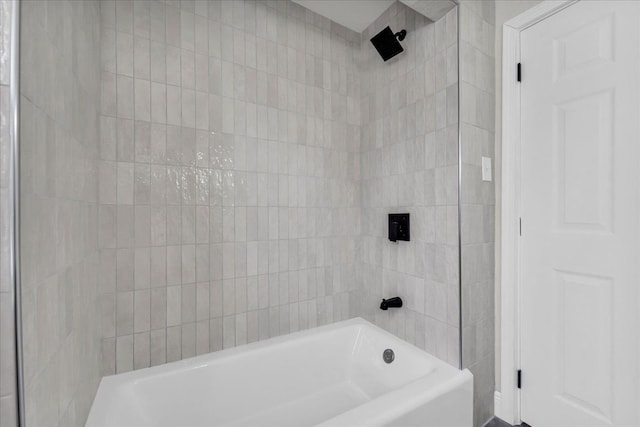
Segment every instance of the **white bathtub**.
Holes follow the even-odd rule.
[[[87,427],[200,426],[431,426],[472,426],[472,376],[468,370],[460,371],[362,319],[352,319],[338,323],[163,365],[103,378],[87,421]],[[383,362],[383,351],[389,348],[395,352],[395,360],[390,364]]]

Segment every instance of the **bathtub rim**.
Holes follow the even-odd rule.
[[[428,373],[418,377],[404,385],[375,397],[368,401],[322,422],[318,426],[344,425],[354,421],[366,419],[366,425],[381,425],[390,420],[468,382],[472,384],[473,378],[468,369],[460,370],[426,351],[404,340],[360,317],[345,320],[251,343],[208,353],[168,363],[103,377],[91,407],[85,427],[102,426],[118,393],[120,388],[125,388],[147,379],[205,367],[213,363],[218,363],[250,352],[254,352],[282,345],[294,341],[353,327],[365,328],[390,340],[390,347],[403,347],[426,357],[432,367]],[[381,411],[380,402],[393,400],[393,406],[386,405]]]
[[[415,351],[428,356],[438,368],[443,367],[458,372],[462,372],[458,368],[438,358],[432,354],[398,337],[361,317],[357,317],[345,320],[273,337],[267,339],[207,353],[179,360],[117,374],[107,375],[102,377],[100,384],[123,383],[133,380],[145,378],[151,375],[164,372],[175,372],[187,369],[206,366],[207,362],[218,361],[233,357],[235,355],[257,350],[281,344],[301,338],[354,326],[361,326],[370,328],[401,346],[407,346]]]

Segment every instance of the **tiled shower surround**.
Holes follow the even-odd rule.
[[[459,363],[458,128],[457,12],[453,10],[435,24],[397,2],[362,34],[356,34],[289,1],[215,1],[103,0],[99,2],[24,2],[23,15],[23,152],[23,250],[30,255],[23,263],[28,423],[33,424],[83,425],[100,376],[156,365],[361,315],[457,367]],[[492,199],[483,195],[492,189],[469,186],[463,191],[463,226],[485,219],[482,237],[463,227],[463,267],[473,268],[478,250],[491,251]],[[494,357],[479,341],[492,325],[488,306],[472,313],[465,316],[465,364],[483,369]],[[368,39],[385,26],[408,30],[404,53],[384,64]],[[387,213],[410,212],[413,241],[393,244],[386,237]],[[463,136],[470,129],[489,143],[493,128],[463,108]],[[489,296],[493,278],[481,275],[478,283],[464,280],[464,297]],[[488,412],[490,380],[481,376],[476,423]],[[486,75],[468,77],[461,68],[464,95],[471,87],[490,94]],[[380,298],[400,295],[406,303],[402,310],[379,311]],[[470,139],[464,165],[477,166],[475,139]],[[487,54],[488,42],[463,51]],[[464,179],[475,180],[475,169]]]
[[[366,317],[457,366],[458,362],[457,253],[457,31],[455,11],[435,24],[397,2],[361,36],[290,2],[102,2],[102,101],[100,183],[100,228],[104,374],[123,372],[213,351],[360,315]],[[369,44],[370,35],[389,24],[409,31],[403,55],[385,64]],[[412,213],[413,242],[394,246],[386,239],[386,213],[399,210]],[[406,310],[383,313],[378,310],[379,297],[405,296]]]

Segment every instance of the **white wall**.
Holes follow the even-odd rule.
[[[495,190],[495,198],[496,202],[495,211],[495,254],[495,336],[496,390],[500,391],[501,371],[501,307],[500,303],[501,297],[501,285],[500,278],[501,260],[500,256],[501,250],[501,187],[502,177],[501,173],[502,133],[502,27],[505,22],[538,4],[542,0],[495,0],[495,103],[496,112],[495,119],[495,160],[494,164]]]

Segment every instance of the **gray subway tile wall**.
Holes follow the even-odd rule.
[[[361,315],[455,366],[459,364],[458,258],[457,165],[458,124],[457,105],[457,18],[455,9],[434,23],[397,1],[363,33],[360,51],[362,141],[361,145],[362,229],[358,263],[361,283],[361,296],[353,299],[354,313]],[[385,64],[370,45],[369,38],[389,24],[394,32],[406,28],[407,36],[403,42],[405,52]],[[411,242],[392,243],[387,239],[386,216],[393,212],[409,212],[411,216]],[[378,309],[380,299],[399,295],[406,301],[403,310],[382,311]]]
[[[434,24],[400,4],[395,4],[361,36],[290,2],[237,2],[169,3],[102,2],[102,133],[100,175],[100,231],[102,271],[112,270],[102,281],[103,342],[103,373],[115,373],[225,348],[359,315],[365,316],[457,366],[458,362],[457,255],[457,148],[453,140],[457,130],[457,38],[454,14]],[[369,45],[370,31],[388,21],[415,31],[407,41],[407,52],[394,64],[383,64]],[[417,227],[417,242],[408,249],[385,245],[382,216],[396,207],[411,208]],[[414,296],[409,312],[385,317],[377,313],[377,298],[383,296],[383,291]],[[385,250],[384,270],[380,272],[364,254],[381,253]],[[371,97],[382,86],[386,97]]]
[[[355,256],[360,227],[359,159],[360,129],[358,72],[355,59],[361,37],[291,2],[228,1],[182,2],[102,1],[101,5],[102,49],[102,114],[101,118],[99,239],[101,248],[102,374],[111,374],[146,367],[349,318],[349,293],[357,286]]]

